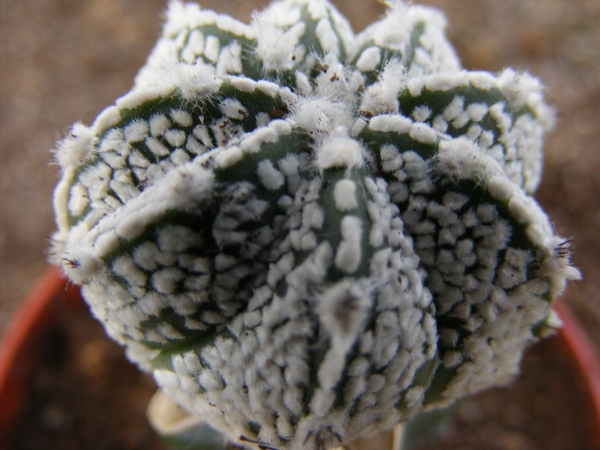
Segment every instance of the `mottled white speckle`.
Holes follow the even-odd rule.
[[[379,115],[370,120],[369,124],[369,128],[374,131],[385,132],[393,132],[402,134],[409,132],[413,123],[411,120],[405,117],[397,115]]]
[[[328,133],[340,126],[347,128],[353,122],[351,112],[347,104],[331,100],[325,97],[311,96],[312,97],[302,98],[292,104],[292,119],[302,128],[311,133]]]
[[[164,157],[169,155],[170,151],[168,147],[163,144],[157,139],[152,137],[149,137],[145,139],[145,144],[151,152],[155,155],[159,157]]]
[[[380,63],[381,59],[381,48],[374,46],[372,46],[363,51],[361,55],[356,63],[357,68],[362,71],[371,71],[375,70]]]
[[[250,78],[245,77],[241,76],[239,77],[233,77],[229,80],[232,85],[238,90],[242,92],[249,93],[253,92],[256,87],[256,82]]]
[[[460,96],[456,96],[444,110],[443,114],[443,118],[447,121],[451,121],[455,119],[461,115],[464,111],[464,98]]]
[[[227,74],[238,74],[243,71],[242,56],[242,47],[236,40],[222,49],[219,56],[216,67],[216,71],[219,76],[223,76]]]
[[[236,99],[231,99],[229,98],[222,101],[219,106],[220,111],[226,116],[230,118],[240,120],[245,118],[248,114],[246,108]]]
[[[475,122],[480,122],[485,116],[488,112],[488,106],[484,103],[473,103],[468,106],[466,111],[469,115],[471,120]]]
[[[81,184],[79,183],[74,185],[71,189],[69,194],[68,209],[72,216],[77,216],[83,213],[88,205],[90,201],[87,189]]]
[[[356,208],[358,204],[356,197],[356,184],[352,180],[348,179],[344,179],[337,182],[334,189],[334,197],[336,208],[341,211],[350,211]]]
[[[337,167],[344,168],[349,168],[361,165],[363,162],[363,148],[359,142],[348,137],[340,136],[331,136],[326,139],[317,150],[316,161],[317,167],[321,170]]]
[[[279,189],[285,182],[284,175],[278,170],[274,166],[270,159],[266,159],[257,164],[257,174],[261,183],[268,189],[273,191]]]
[[[298,173],[299,163],[298,155],[291,153],[288,154],[278,162],[279,168],[287,177],[299,174]]]
[[[398,94],[405,80],[405,69],[399,61],[395,60],[391,60],[384,68],[379,78],[379,81],[368,88],[362,97],[360,110],[372,115],[389,114],[398,113],[399,109],[399,103],[397,99]]]
[[[150,131],[153,137],[157,137],[162,136],[167,129],[171,126],[171,122],[169,120],[165,115],[161,114],[154,114],[149,121]]]
[[[341,224],[341,230],[342,240],[337,249],[334,262],[337,268],[348,274],[355,272],[360,264],[362,256],[362,222],[358,217],[348,215],[343,217]]]
[[[184,145],[186,141],[186,135],[184,131],[175,129],[170,129],[165,132],[164,136],[167,141],[171,146],[176,147],[180,147]]]
[[[422,143],[429,144],[433,143],[437,140],[437,136],[434,130],[425,124],[420,123],[416,123],[411,126],[409,133],[410,137]]]
[[[174,122],[183,127],[188,127],[193,124],[193,120],[191,115],[186,111],[178,109],[170,111],[170,115]]]
[[[205,57],[211,61],[215,63],[218,61],[220,50],[220,42],[218,38],[212,35],[208,35],[206,38],[206,46],[204,52]]]
[[[243,157],[243,151],[239,147],[235,146],[233,147],[227,148],[215,155],[214,159],[216,167],[226,168],[230,167],[240,161]]]
[[[444,119],[442,115],[437,115],[434,119],[432,123],[432,127],[437,131],[443,133],[447,131],[448,127],[448,122]]]
[[[339,52],[339,40],[333,29],[329,20],[323,17],[318,23],[315,32],[324,51],[327,54],[337,55]]]
[[[432,112],[431,108],[430,108],[426,105],[422,105],[415,108],[412,113],[413,118],[418,122],[425,122],[431,116]]]
[[[276,84],[272,82],[264,80],[259,80],[257,83],[257,87],[259,90],[272,97],[274,97],[279,93],[280,87]]]

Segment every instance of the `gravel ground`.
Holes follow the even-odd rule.
[[[75,120],[89,124],[103,108],[128,91],[134,75],[145,59],[160,31],[159,18],[167,0],[0,0],[0,334],[14,315],[23,297],[47,267],[48,239],[54,229],[51,196],[59,175],[49,150]],[[596,236],[600,223],[600,151],[600,0],[430,0],[421,2],[443,8],[449,20],[448,33],[466,68],[496,71],[509,66],[529,72],[541,78],[548,87],[548,98],[558,111],[559,122],[547,141],[545,175],[537,197],[552,219],[559,234],[573,238],[574,263],[583,270],[585,280],[570,286],[565,298],[585,324],[600,350],[600,239]],[[334,1],[350,20],[356,32],[378,17],[385,8],[375,0],[355,2]],[[203,7],[220,10],[246,21],[252,9],[266,5],[266,1],[203,1]]]

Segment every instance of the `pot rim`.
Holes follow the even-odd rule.
[[[589,336],[567,304],[560,300],[552,304],[552,307],[563,323],[563,328],[560,330],[559,335],[567,345],[581,373],[585,380],[589,395],[594,408],[596,429],[597,428],[598,439],[600,439],[600,357]]]
[[[33,346],[42,329],[66,308],[72,308],[81,304],[80,291],[65,278],[58,267],[49,267],[26,297],[2,335],[0,341],[0,405],[0,430],[8,430],[18,417],[27,390],[28,376],[34,363],[35,353]],[[63,302],[63,308],[57,307],[58,300]]]

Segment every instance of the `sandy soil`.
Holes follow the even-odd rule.
[[[167,0],[0,0],[0,332],[6,327],[24,296],[47,266],[48,239],[54,229],[51,196],[59,175],[49,150],[75,120],[89,124],[100,111],[129,89],[134,75],[143,63],[160,30],[159,17]],[[564,298],[582,320],[600,349],[600,240],[597,235],[600,223],[600,156],[598,147],[600,138],[600,0],[423,0],[427,4],[443,8],[449,20],[448,33],[466,68],[496,71],[509,66],[537,75],[548,87],[548,98],[558,111],[559,122],[547,141],[545,175],[537,197],[552,219],[558,232],[573,239],[574,262],[583,272],[585,280],[570,286]],[[357,32],[383,12],[383,6],[375,0],[352,2],[334,1],[349,18]],[[266,5],[266,1],[206,0],[202,6],[226,12],[246,21],[252,9]]]

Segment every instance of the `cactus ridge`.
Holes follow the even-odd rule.
[[[426,408],[440,406],[491,386],[509,381],[516,373],[523,350],[554,324],[549,304],[579,272],[570,266],[568,251],[531,195],[540,181],[542,136],[552,123],[552,111],[543,103],[539,81],[507,70],[498,75],[463,71],[444,35],[444,16],[431,9],[391,1],[387,15],[355,37],[346,21],[326,0],[286,0],[274,3],[247,25],[189,4],[172,1],[163,35],[129,93],[103,112],[89,128],[76,123],[56,151],[64,173],[54,195],[58,228],[53,257],[74,282],[81,284],[84,297],[112,337],[126,346],[129,358],[153,373],[159,385],[175,400],[235,440],[241,435],[277,448],[330,448],[389,428]]]

